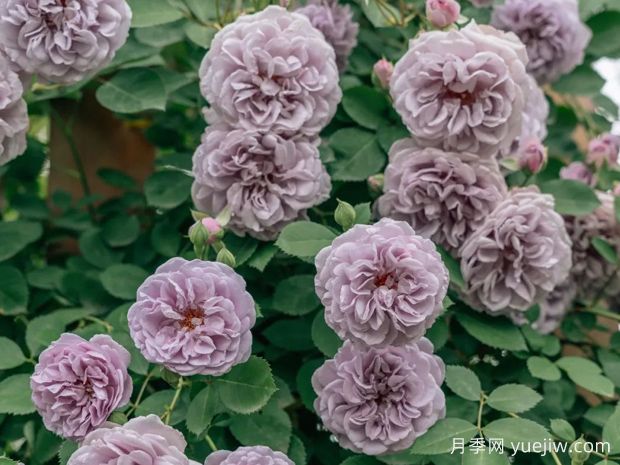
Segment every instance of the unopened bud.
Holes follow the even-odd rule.
[[[548,156],[546,147],[536,138],[532,138],[521,143],[519,147],[518,161],[521,169],[525,169],[534,174],[539,173],[546,165]]]
[[[590,453],[586,452],[586,448],[587,442],[582,436],[571,444],[569,450],[569,455],[571,459],[571,465],[582,465],[590,458]]]
[[[453,24],[459,19],[461,7],[459,3],[455,0],[426,0],[426,15],[429,21],[437,28],[444,28]]]
[[[345,232],[352,227],[355,223],[356,217],[356,213],[354,207],[350,204],[344,201],[338,200],[338,205],[335,211],[334,216],[336,223],[340,225]]]
[[[394,65],[389,61],[385,59],[381,59],[374,64],[373,69],[374,76],[379,86],[385,89],[389,88],[390,81],[394,70]]]
[[[384,180],[384,174],[378,174],[376,175],[370,176],[367,180],[368,185],[369,189],[372,194],[379,195],[383,192]]]
[[[233,269],[236,265],[236,260],[233,254],[226,247],[222,247],[217,254],[216,260],[219,262],[229,266]]]

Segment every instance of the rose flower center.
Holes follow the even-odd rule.
[[[462,105],[466,105],[467,106],[471,105],[475,102],[476,98],[472,93],[468,92],[457,92],[447,88],[443,95],[444,99],[456,99],[460,100]]]
[[[374,284],[377,289],[384,286],[391,290],[395,289],[398,285],[398,279],[391,273],[381,274],[376,276],[374,280]]]
[[[194,307],[190,307],[184,314],[184,316],[180,323],[182,328],[188,331],[194,330],[198,326],[204,323],[204,313],[201,309]]]

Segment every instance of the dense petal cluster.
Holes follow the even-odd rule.
[[[326,41],[321,32],[312,26],[306,16],[289,12],[278,6],[270,6],[258,13],[240,17],[217,33],[200,67],[200,85],[203,95],[210,104],[218,119],[245,129],[284,134],[303,134],[314,136],[331,120],[342,94],[338,84],[339,80],[334,50]]]
[[[575,284],[571,279],[567,279],[566,281],[560,284],[546,296],[544,300],[539,304],[540,312],[538,319],[532,325],[534,329],[543,334],[549,334],[559,328],[572,303],[576,296],[576,289]]]
[[[18,74],[11,70],[10,64],[5,58],[0,55],[0,166],[5,164],[23,153],[26,148],[26,136],[29,125],[27,106],[23,97],[23,85]]]
[[[129,329],[135,344],[148,361],[163,365],[170,370],[184,376],[199,374],[208,375],[217,375],[227,372],[234,365],[247,361],[251,353],[252,336],[250,330],[254,325],[256,317],[254,301],[245,288],[245,280],[229,267],[220,263],[197,260],[189,261],[179,258],[172,258],[156,270],[138,289],[136,302],[128,312]]]
[[[529,88],[528,97],[525,103],[522,128],[520,138],[521,140],[533,137],[535,137],[542,141],[547,137],[547,121],[550,109],[549,104],[542,89],[530,75],[528,75],[528,86]]]
[[[281,452],[273,450],[264,446],[253,446],[249,447],[241,447],[233,451],[217,451],[208,456],[204,465],[294,465],[293,461]]]
[[[402,347],[372,348],[360,348],[349,342],[345,343],[333,359],[326,361],[313,375],[312,384],[318,396],[313,406],[326,427],[336,438],[341,446],[354,451],[370,455],[379,455],[399,451],[410,447],[414,441],[445,415],[445,397],[440,387],[444,379],[444,364],[440,358],[432,354],[433,345],[424,337],[420,341]]]
[[[565,217],[566,227],[572,242],[573,264],[571,274],[580,298],[585,299],[591,299],[604,290],[604,295],[611,296],[620,294],[620,278],[616,265],[609,262],[597,251],[593,244],[593,240],[598,237],[608,242],[617,253],[620,253],[620,226],[615,219],[614,206],[614,197],[608,193],[598,192],[600,206],[591,213],[586,215]]]
[[[411,40],[408,52],[397,62],[390,84],[390,92],[394,101],[394,106],[418,143],[422,145],[442,148],[447,151],[469,152],[488,157],[497,155],[501,151],[507,150],[522,131],[522,117],[529,88],[526,70],[527,56],[524,45],[512,34],[506,34],[491,27],[471,23],[460,30],[426,32]]]
[[[433,323],[441,311],[448,284],[447,271],[433,243],[415,234],[414,230],[406,222],[383,219],[373,226],[357,225],[334,240],[332,244],[320,251],[316,258],[317,274],[315,278],[316,292],[325,307],[325,320],[341,338],[372,346],[403,345],[422,336]]]
[[[562,217],[554,211],[554,202],[552,196],[540,194],[536,188],[516,189],[487,217],[485,222],[472,234],[462,248],[461,270],[467,286],[466,295],[474,307],[495,315],[504,314],[518,319],[518,315],[544,299],[548,293],[567,278],[571,267],[571,244]]]
[[[346,69],[349,56],[357,44],[357,36],[359,28],[359,24],[354,21],[352,12],[349,5],[340,5],[337,0],[312,0],[305,6],[295,11],[305,16],[310,20],[313,26],[323,33],[326,40],[334,49],[338,68],[341,73]]]
[[[404,139],[394,143],[390,151],[390,161],[385,172],[384,193],[377,201],[376,207],[378,215],[408,222],[420,236],[431,239],[451,251],[457,251],[469,236],[484,220],[507,193],[507,187],[494,159],[482,159],[472,154],[448,152],[433,148],[419,149],[412,139]]]
[[[208,127],[193,158],[193,171],[195,179],[192,191],[194,203],[200,210],[214,216],[228,206],[232,216],[227,227],[239,234],[247,234],[265,240],[274,239],[286,224],[304,217],[306,209],[319,204],[328,198],[331,187],[330,179],[320,159],[316,142],[302,137],[285,139],[275,134],[265,134],[230,128],[224,125]]]
[[[127,404],[132,392],[132,381],[127,371],[131,356],[126,350],[107,335],[98,335],[87,341],[74,334],[64,334],[42,352],[31,379],[32,399],[47,429],[65,438],[73,440],[81,440],[90,432],[103,424],[114,410]]]
[[[0,46],[9,58],[26,73],[36,74],[46,81],[64,84],[74,83],[101,69],[112,60],[116,52],[127,40],[132,14],[126,0],[5,0],[0,3]]]
[[[89,434],[69,459],[67,465],[138,465],[155,464],[178,465],[198,465],[198,463],[187,458],[184,453],[187,444],[181,433],[171,427],[166,425],[155,415],[133,418],[122,426],[111,425],[97,430]]]
[[[504,4],[496,6],[493,12],[491,24],[500,29],[516,33],[526,46],[529,59],[528,70],[540,83],[552,82],[561,76],[570,72],[583,61],[585,49],[591,38],[591,31],[580,21],[577,0],[506,0]]]

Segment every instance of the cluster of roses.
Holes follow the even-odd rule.
[[[331,1],[324,3],[312,3],[298,12],[289,12],[281,7],[271,6],[258,13],[241,17],[217,33],[200,67],[200,86],[202,94],[212,107],[204,113],[209,124],[193,157],[194,182],[191,195],[197,208],[214,217],[227,208],[231,217],[228,227],[236,233],[249,235],[264,240],[274,239],[286,224],[305,217],[306,210],[321,203],[329,197],[332,182],[319,157],[320,132],[331,120],[342,95],[339,85],[339,68],[344,68],[349,53],[355,44],[357,28],[348,9]]]
[[[0,165],[4,165],[24,152],[26,148],[26,136],[29,125],[27,106],[23,94],[34,76],[44,83],[57,84],[73,84],[96,72],[110,63],[116,52],[127,40],[132,13],[125,0],[65,0],[57,1],[5,0],[0,3]]]

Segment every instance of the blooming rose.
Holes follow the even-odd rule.
[[[604,134],[592,140],[591,140],[588,146],[587,161],[592,164],[600,168],[605,162],[609,166],[618,166],[618,160],[620,149],[620,137],[612,134]]]
[[[256,317],[254,300],[246,290],[244,279],[225,264],[196,260],[190,261],[180,258],[172,258],[162,265],[138,289],[136,302],[128,312],[129,329],[135,344],[148,361],[163,365],[170,370],[184,376],[199,374],[208,375],[219,375],[228,371],[232,366],[247,361],[251,353],[252,336],[250,330],[254,325]]]
[[[263,134],[240,129],[234,129],[221,125],[208,127],[203,136],[202,141],[193,158],[193,171],[195,178],[192,190],[194,202],[198,209],[214,216],[228,206],[232,216],[227,227],[239,234],[247,233],[262,240],[273,240],[285,225],[304,217],[307,209],[319,204],[328,198],[331,187],[330,179],[320,159],[316,142],[303,137],[286,138],[273,134]]]
[[[500,29],[515,32],[526,45],[529,59],[528,70],[539,82],[544,83],[555,81],[559,77],[572,71],[575,67],[583,62],[585,49],[591,38],[591,31],[580,21],[577,0],[506,0],[504,4],[495,6],[492,17],[492,25]]]
[[[171,427],[164,425],[156,414],[132,419],[122,426],[104,427],[90,433],[69,459],[67,465],[144,465],[148,464],[175,465],[198,465],[198,463],[187,458],[184,453],[187,444],[181,433]]]
[[[523,115],[523,121],[520,139],[523,140],[531,137],[535,137],[542,141],[547,137],[547,121],[549,114],[549,104],[542,89],[530,75],[528,75],[528,81],[529,95],[525,103],[525,107]]]
[[[579,181],[584,183],[590,186],[594,186],[596,183],[596,179],[594,175],[584,163],[580,162],[573,162],[568,165],[560,170],[560,178],[565,179],[569,179]]]
[[[529,88],[525,67],[527,60],[525,48],[513,34],[506,34],[487,26],[479,26],[473,22],[460,30],[426,32],[412,40],[408,51],[396,64],[390,87],[395,107],[417,142],[423,146],[439,147],[447,151],[468,152],[487,157],[494,156],[500,151],[509,149],[513,141],[522,133],[522,117]]]
[[[286,455],[281,452],[273,450],[265,446],[254,446],[250,447],[241,447],[234,451],[217,451],[208,456],[204,465],[294,465],[293,461],[289,459]]]
[[[23,86],[19,76],[11,70],[10,63],[0,55],[0,166],[5,164],[23,153],[26,148],[26,135],[29,125],[27,106],[23,98]],[[3,30],[0,23],[0,31]]]
[[[127,371],[131,356],[126,350],[107,335],[96,335],[89,342],[74,334],[64,334],[40,354],[38,363],[31,378],[32,399],[47,429],[65,438],[73,440],[81,440],[91,431],[102,425],[114,410],[127,404],[132,392],[132,381]]]
[[[0,46],[9,58],[26,73],[39,75],[43,79],[50,82],[65,84],[75,83],[103,68],[112,60],[116,52],[126,41],[131,20],[131,11],[125,0],[3,0],[0,4]]]
[[[402,347],[370,348],[360,348],[348,341],[343,345],[334,358],[325,362],[312,376],[312,385],[318,396],[313,405],[326,427],[336,438],[342,447],[369,455],[379,455],[400,451],[409,447],[434,424],[445,415],[445,397],[440,387],[444,379],[444,364],[440,358],[432,354],[433,347],[428,339],[423,338],[417,342]]]
[[[350,53],[354,49],[357,44],[357,37],[359,26],[353,19],[353,14],[349,5],[340,5],[337,0],[312,0],[305,6],[295,11],[307,17],[315,28],[322,32],[326,40],[333,48],[335,52],[337,66],[341,73],[346,69]]]
[[[333,48],[327,43],[321,32],[314,28],[304,15],[289,12],[279,6],[270,6],[258,13],[240,17],[217,33],[200,67],[200,85],[202,93],[216,114],[216,118],[252,131],[315,135],[332,119],[342,95],[339,85],[338,71]]]
[[[437,28],[444,28],[455,23],[459,19],[461,7],[459,3],[455,0],[426,0],[426,15],[429,21]]]
[[[475,155],[466,153],[451,153],[432,148],[419,149],[412,139],[405,139],[395,142],[390,151],[390,161],[385,171],[384,194],[377,200],[376,209],[380,216],[408,222],[420,236],[431,239],[450,251],[457,251],[473,230],[477,228],[495,207],[506,195],[507,187],[495,160],[481,159]]]
[[[325,321],[341,338],[372,346],[403,345],[422,336],[433,323],[441,311],[448,284],[447,271],[432,242],[415,234],[414,230],[406,222],[383,219],[373,226],[357,225],[334,240],[332,244],[320,251],[316,258],[317,273],[315,279],[316,292],[325,307]]]
[[[554,211],[554,201],[550,195],[542,195],[536,188],[514,189],[505,200],[498,205],[485,221],[466,241],[461,251],[461,269],[467,286],[466,294],[475,309],[484,310],[493,315],[504,314],[518,319],[520,314],[541,301],[559,284],[567,278],[571,267],[571,244],[562,217]]]
[[[539,319],[533,323],[532,327],[539,332],[543,334],[549,334],[559,328],[576,295],[575,283],[570,278],[554,288],[539,305],[540,311]]]

